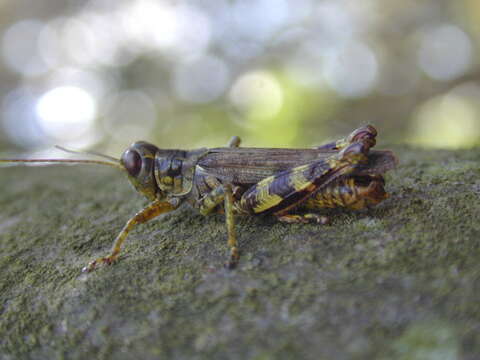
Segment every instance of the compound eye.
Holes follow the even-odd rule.
[[[141,169],[142,164],[142,160],[141,157],[137,151],[133,150],[128,150],[123,154],[122,158],[123,164],[129,174],[134,177],[138,175]]]

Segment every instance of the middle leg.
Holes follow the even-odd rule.
[[[198,205],[200,211],[204,216],[212,212],[216,209],[223,203],[224,207],[225,220],[227,229],[227,242],[229,249],[229,258],[225,264],[225,267],[232,270],[238,262],[239,258],[239,252],[235,230],[234,211],[234,198],[231,184],[218,184],[218,186],[200,200]]]

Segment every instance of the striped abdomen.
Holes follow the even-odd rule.
[[[375,205],[387,198],[388,196],[384,189],[384,180],[382,176],[360,176],[350,177],[336,181],[316,193],[306,201],[304,207],[310,209],[329,208],[342,207],[356,210]]]

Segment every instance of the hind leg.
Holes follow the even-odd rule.
[[[349,145],[355,142],[362,142],[366,144],[370,147],[374,147],[376,142],[377,130],[371,125],[367,125],[356,129],[345,138],[329,143],[314,148],[324,150],[329,150],[333,151],[338,150],[338,151],[343,149]]]

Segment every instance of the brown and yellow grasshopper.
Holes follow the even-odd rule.
[[[183,203],[188,203],[204,215],[216,212],[225,213],[230,254],[226,266],[233,269],[240,257],[235,232],[234,217],[238,215],[272,215],[287,223],[327,222],[327,218],[311,212],[319,209],[340,207],[357,210],[375,205],[387,198],[382,174],[395,167],[397,160],[392,151],[369,151],[376,143],[377,131],[372,125],[357,128],[346,138],[311,149],[251,148],[241,148],[239,137],[233,137],[227,147],[190,150],[164,150],[146,142],[135,142],[123,153],[120,160],[104,156],[109,161],[97,160],[50,159],[0,159],[1,163],[92,163],[112,166],[125,171],[134,188],[151,202],[128,221],[115,240],[110,254],[90,262],[82,271],[93,271],[98,264],[111,264],[118,259],[122,245],[130,231],[137,225],[148,221],[162,214],[175,210]]]

